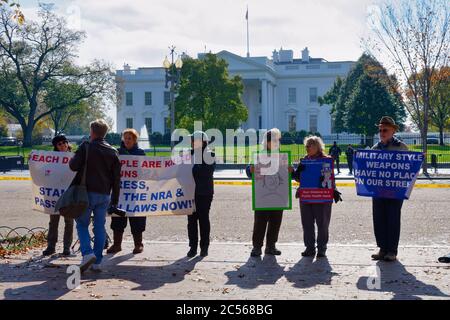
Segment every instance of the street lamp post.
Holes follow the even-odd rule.
[[[173,46],[169,47],[170,51],[171,61],[168,60],[167,55],[163,63],[166,73],[165,77],[166,81],[165,86],[166,90],[170,81],[170,111],[171,117],[170,130],[172,135],[175,130],[175,91],[176,91],[180,81],[181,70],[183,63],[179,56],[174,63],[175,47]],[[171,147],[173,150],[174,144],[174,140],[173,142],[171,138]]]

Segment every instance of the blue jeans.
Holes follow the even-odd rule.
[[[106,233],[105,226],[107,210],[110,203],[110,195],[102,194],[92,192],[88,192],[89,206],[85,212],[76,220],[76,225],[82,256],[85,256],[94,253],[96,257],[96,264],[101,263],[103,255],[102,253],[104,249],[106,238]],[[93,223],[94,227],[93,230],[95,239],[94,240],[94,247],[92,250],[91,239],[89,232],[89,228],[91,217],[91,212],[93,212],[94,221]]]

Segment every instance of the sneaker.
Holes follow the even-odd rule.
[[[251,257],[260,257],[262,255],[262,251],[261,248],[256,248],[254,247],[251,252]]]
[[[92,271],[97,272],[101,272],[102,270],[102,268],[100,264],[92,264],[91,269]]]
[[[320,251],[318,252],[316,257],[319,258],[325,258],[326,256],[326,251]]]
[[[90,266],[96,262],[96,256],[92,253],[85,256],[83,256],[82,261],[80,265],[80,272],[82,273],[89,269]]]
[[[187,257],[192,258],[196,256],[197,254],[197,249],[191,248],[187,254]]]
[[[66,257],[71,255],[71,253],[70,249],[64,249],[62,253],[62,256],[66,256]]]
[[[386,252],[385,252],[381,250],[378,250],[380,251],[376,254],[373,254],[371,257],[372,259],[377,261],[381,260],[385,260],[384,259],[386,255]]]
[[[49,256],[54,254],[55,253],[55,249],[50,247],[48,247],[41,253],[45,256]]]
[[[208,256],[208,249],[201,249],[200,255],[201,257],[205,257]]]
[[[265,254],[270,255],[281,255],[281,251],[274,247],[272,248],[266,248],[265,250]]]
[[[306,249],[305,251],[300,254],[304,257],[314,257],[316,255],[316,251],[313,249]]]
[[[387,253],[384,257],[384,261],[391,262],[395,261],[396,259],[397,261],[397,255],[394,253],[391,252]]]

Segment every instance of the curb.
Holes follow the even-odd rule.
[[[214,183],[216,185],[240,186],[251,186],[252,182],[247,180],[245,181],[220,180],[219,180],[215,180]],[[416,183],[414,187],[417,188],[424,188],[445,189],[450,189],[450,184],[440,184],[438,183],[434,184]],[[31,181],[31,177],[25,177],[10,176],[6,177],[0,177],[0,181]],[[337,182],[336,185],[338,187],[355,187],[355,182]],[[292,186],[297,187],[300,185],[296,182],[292,182]]]

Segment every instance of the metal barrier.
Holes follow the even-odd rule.
[[[36,243],[40,243],[46,239],[48,230],[46,228],[40,227],[33,228],[21,227],[12,228],[7,226],[0,226],[0,249],[3,249],[7,251],[17,248],[28,248]]]

